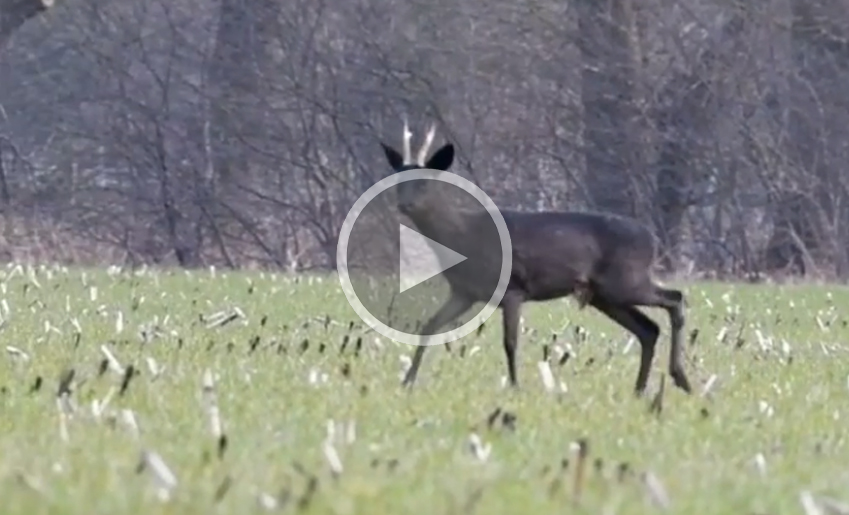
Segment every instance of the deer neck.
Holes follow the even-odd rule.
[[[414,224],[420,233],[443,244],[449,244],[453,242],[460,243],[469,233],[472,229],[474,212],[440,205],[438,208],[429,209],[411,213],[407,215]]]

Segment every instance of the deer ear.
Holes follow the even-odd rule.
[[[380,143],[383,149],[386,157],[391,167],[396,171],[400,169],[403,165],[403,158],[397,151],[383,143]]]
[[[438,170],[447,171],[453,162],[454,156],[454,144],[448,143],[438,150],[426,163],[425,168]]]

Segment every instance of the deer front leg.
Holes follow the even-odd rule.
[[[519,294],[509,293],[503,299],[501,304],[503,324],[503,345],[506,357],[510,383],[513,388],[518,387],[517,373],[516,368],[516,355],[518,343],[518,338],[520,318],[520,310],[523,299]]]
[[[577,302],[580,310],[582,309],[592,301],[592,292],[590,286],[589,281],[581,279],[576,282],[573,295]]]
[[[457,295],[452,295],[446,302],[425,324],[422,329],[422,334],[420,343],[417,347],[410,366],[402,383],[403,386],[411,386],[415,381],[425,351],[427,347],[426,344],[429,335],[433,335],[438,329],[455,320],[466,312],[474,304],[464,297]]]

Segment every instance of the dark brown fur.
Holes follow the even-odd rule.
[[[590,305],[635,335],[641,344],[641,360],[634,391],[640,396],[645,390],[660,331],[658,325],[643,313],[637,306],[665,308],[670,318],[671,340],[669,372],[676,386],[689,393],[691,388],[683,367],[682,333],[685,322],[683,292],[662,287],[652,279],[651,268],[655,259],[655,240],[650,231],[636,220],[602,213],[574,212],[527,212],[502,210],[502,214],[510,232],[513,251],[513,266],[507,290],[499,306],[502,312],[503,342],[511,386],[517,386],[516,356],[521,305],[530,301],[544,301],[573,295],[581,308]],[[446,232],[458,232],[449,239],[462,245],[464,228],[474,227],[474,217],[488,215],[458,211],[439,203],[438,195],[429,196],[426,185],[399,191],[399,209],[412,220],[421,233],[446,244]],[[452,296],[425,324],[422,334],[434,334],[440,328],[460,317],[476,303],[488,301],[491,294],[476,284],[474,270],[462,267],[465,262],[443,273],[451,286]],[[390,164],[396,172],[421,168],[447,171],[453,162],[454,148],[450,143],[443,146],[424,164],[406,163],[398,152],[384,144],[383,149]],[[418,346],[404,381],[405,386],[414,384],[426,346]]]

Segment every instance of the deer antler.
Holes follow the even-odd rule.
[[[426,136],[425,141],[419,151],[417,159],[417,164],[423,167],[425,159],[430,148],[433,142],[435,135],[436,127],[434,123],[430,128]]]
[[[404,117],[403,136],[403,162],[407,164],[411,163],[411,142],[412,134],[409,129],[408,122],[406,116]]]

